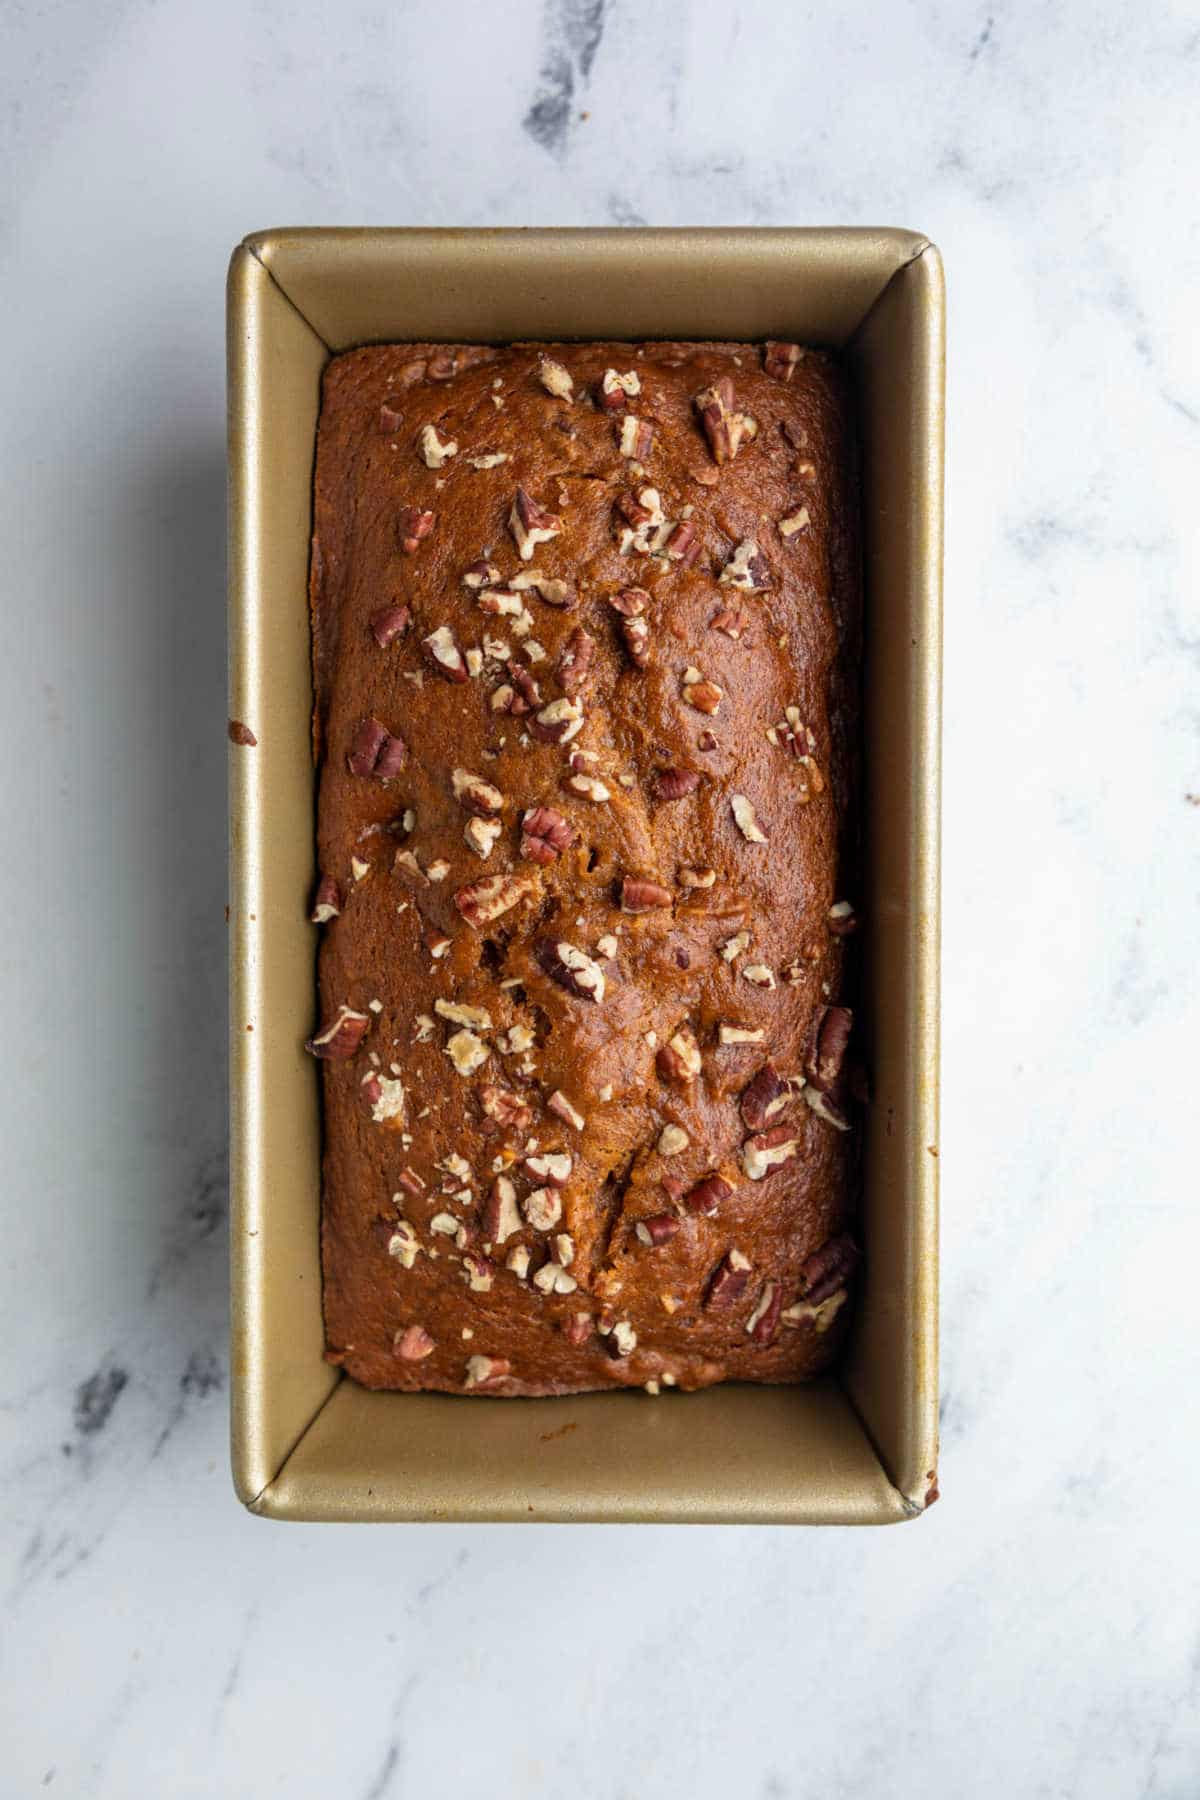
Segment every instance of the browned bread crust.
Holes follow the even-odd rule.
[[[488,349],[421,345],[375,346],[335,357],[326,369],[318,440],[311,595],[316,691],[321,1022],[309,1047],[324,1058],[323,1303],[330,1358],[368,1386],[532,1396],[642,1383],[692,1389],[725,1379],[794,1382],[827,1364],[846,1326],[854,1174],[843,956],[852,919],[859,606],[855,465],[849,400],[836,362],[786,345],[609,343]]]

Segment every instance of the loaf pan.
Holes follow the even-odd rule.
[[[255,1514],[276,1519],[884,1523],[918,1516],[936,1494],[938,958],[940,625],[943,482],[944,302],[940,256],[921,235],[897,230],[281,230],[253,234],[233,253],[228,286],[230,729],[232,1456],[236,1493]],[[621,1393],[469,1404],[455,1397],[367,1392],[323,1362],[319,1241],[319,1071],[300,1048],[313,1023],[315,938],[303,905],[314,880],[314,786],[307,576],[313,460],[322,367],[331,355],[366,342],[654,339],[789,339],[844,350],[857,394],[864,480],[866,837],[864,1018],[874,1085],[865,1130],[864,1271],[848,1350],[834,1374],[799,1387],[723,1386],[693,1395]]]

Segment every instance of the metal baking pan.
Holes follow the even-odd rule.
[[[233,254],[228,286],[230,716],[247,727],[230,746],[232,1457],[236,1493],[257,1515],[300,1520],[559,1520],[882,1524],[919,1515],[937,1492],[937,1185],[940,632],[943,481],[944,297],[939,254],[921,235],[895,230],[283,230],[252,234]],[[865,1141],[864,1272],[849,1350],[834,1375],[797,1387],[728,1386],[655,1400],[630,1392],[467,1405],[451,1396],[368,1393],[323,1362],[319,1244],[318,1071],[300,1048],[313,1019],[315,936],[302,904],[314,876],[311,662],[306,587],[320,371],[331,354],[369,341],[651,338],[792,339],[844,350],[858,397],[864,479],[866,832],[864,1012],[874,1081]]]

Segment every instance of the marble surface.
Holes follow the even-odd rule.
[[[626,0],[325,6],[232,0],[10,0],[4,13],[0,259],[8,351],[0,361],[7,652],[0,663],[5,761],[5,1173],[0,1794],[576,1797],[892,1795],[1188,1800],[1200,1793],[1196,1059],[1200,720],[1197,531],[1200,33],[1194,6],[1097,0],[631,6]],[[946,256],[951,313],[945,772],[944,1500],[921,1522],[889,1531],[307,1528],[264,1525],[238,1510],[228,1478],[224,1123],[223,276],[230,247],[248,229],[283,223],[641,223],[895,223],[928,232]]]

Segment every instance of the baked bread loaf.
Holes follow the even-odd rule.
[[[324,1061],[323,1253],[327,1355],[368,1387],[539,1396],[624,1385],[694,1389],[728,1378],[791,1383],[828,1363],[847,1324],[854,1176],[844,951],[853,926],[859,607],[854,444],[848,395],[836,361],[788,344],[611,343],[490,348],[391,344],[335,356],[325,373],[317,452],[311,582],[319,799],[320,1024],[307,1047]]]

